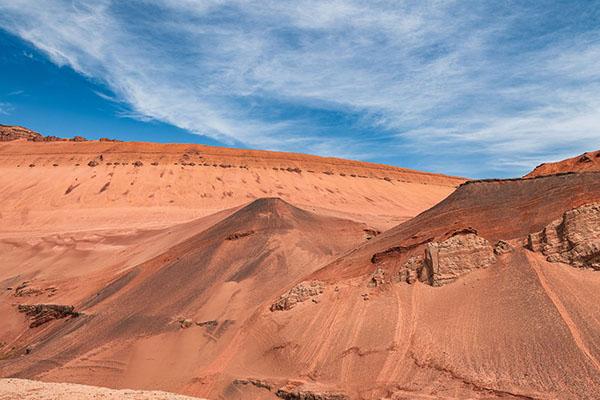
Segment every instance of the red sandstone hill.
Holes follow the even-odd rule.
[[[552,163],[544,163],[538,166],[531,172],[525,176],[525,178],[569,172],[600,171],[600,150],[592,152],[587,152],[579,156]]]
[[[2,295],[4,304],[16,302],[30,303],[45,302],[74,305],[74,309],[23,309],[21,315],[11,310],[3,310],[11,316],[9,326],[28,318],[31,328],[16,336],[9,344],[11,349],[0,366],[3,375],[130,387],[159,387],[167,390],[196,392],[226,379],[218,370],[245,331],[245,327],[259,308],[268,305],[277,289],[285,287],[366,240],[365,225],[337,218],[321,216],[296,208],[278,199],[258,199],[205,230],[174,246],[165,252],[132,268],[103,275],[86,274],[86,290],[78,286],[79,277],[56,279],[22,275],[3,282],[4,290]],[[197,380],[200,369],[207,378]],[[194,381],[193,390],[183,390]],[[31,357],[20,357],[25,352],[30,352]],[[98,372],[90,375],[90,368]]]
[[[46,142],[11,141],[0,143],[0,217],[6,230],[13,235],[79,231],[91,228],[102,229],[159,228],[187,221],[240,205],[261,197],[279,197],[295,205],[317,212],[366,222],[381,230],[397,224],[434,205],[453,191],[464,179],[370,163],[289,153],[231,149],[198,145],[92,141],[80,142],[61,141]]]
[[[600,174],[600,173],[585,173],[519,180],[468,182],[437,206],[387,232],[306,278],[305,282],[321,282],[323,294],[316,296],[318,305],[305,302],[287,311],[271,312],[265,309],[261,319],[248,336],[277,337],[243,358],[247,362],[268,349],[286,346],[270,360],[293,377],[314,377],[332,390],[343,390],[349,398],[450,398],[593,399],[600,395],[600,299],[593,294],[600,290]],[[265,380],[264,370],[256,367],[252,377]],[[553,245],[532,245],[541,235]],[[301,325],[320,329],[300,330]]]
[[[163,390],[208,398],[316,400],[375,399],[592,399],[600,397],[600,250],[600,172],[567,173],[524,179],[471,181],[371,164],[293,154],[233,150],[202,146],[93,142],[30,142],[21,140],[0,144],[1,189],[0,274],[0,376],[146,390]]]
[[[36,132],[29,129],[23,127],[17,126],[4,125],[0,124],[0,141],[26,140],[35,141],[41,141],[44,136]]]
[[[583,247],[600,239],[600,206],[585,206],[600,202],[600,173],[584,173],[523,180],[484,181],[465,184],[439,205],[367,242],[365,225],[316,215],[275,199],[260,200],[218,218],[222,220],[148,261],[111,275],[98,275],[87,283],[87,294],[75,280],[53,281],[52,303],[73,304],[77,316],[41,310],[28,316],[6,307],[14,327],[45,318],[50,321],[26,330],[10,343],[14,348],[1,367],[2,375],[123,387],[160,389],[213,398],[317,398],[326,399],[383,398],[536,398],[594,399],[600,391],[600,327],[596,322],[600,303],[594,294],[600,287],[600,277],[591,267],[599,256],[598,247],[587,247],[591,253],[577,251],[584,264],[568,265],[575,258],[562,243],[578,239]],[[32,293],[11,298],[12,302],[35,303],[46,300],[48,288],[34,279],[21,292],[33,287]],[[553,247],[535,245],[541,231],[557,220],[569,228],[556,234]],[[564,256],[558,264],[551,254]],[[16,287],[18,279],[4,282]],[[330,259],[342,257],[320,269]],[[16,296],[7,290],[3,296]]]

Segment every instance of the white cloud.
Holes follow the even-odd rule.
[[[532,33],[518,31],[543,15],[511,5],[492,10],[493,3],[441,1],[378,1],[338,0],[327,2],[314,0],[284,1],[174,1],[111,2],[0,0],[1,26],[27,40],[60,65],[67,65],[90,77],[106,83],[115,94],[115,100],[130,105],[126,117],[156,119],[229,143],[239,142],[258,147],[377,158],[369,143],[380,143],[349,135],[333,136],[309,116],[278,115],[279,108],[287,106],[333,110],[358,115],[356,124],[388,138],[387,151],[410,151],[430,158],[436,153],[460,163],[457,154],[478,156],[489,169],[516,171],[539,157],[552,157],[567,149],[576,152],[600,146],[600,47],[598,30]],[[465,168],[450,165],[451,172]]]
[[[0,102],[0,115],[10,115],[13,109],[12,105],[10,103],[4,102]]]

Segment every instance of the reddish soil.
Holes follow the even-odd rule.
[[[580,265],[595,265],[600,252],[597,205],[579,212],[568,211],[600,201],[600,172],[561,174],[525,179],[470,181],[447,196],[463,180],[370,164],[292,154],[243,151],[201,146],[98,142],[15,142],[0,144],[2,215],[0,281],[0,376],[130,389],[159,390],[214,399],[548,399],[597,399],[600,393],[600,272]],[[572,215],[565,235],[550,240],[553,253],[536,252],[527,241],[566,214]],[[548,261],[558,253],[570,255],[560,260],[578,260],[580,266]],[[586,252],[574,254],[567,248],[574,237]],[[217,196],[226,186],[233,195]]]

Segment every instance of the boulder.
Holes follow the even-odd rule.
[[[434,242],[428,243],[425,252],[425,261],[420,273],[419,279],[433,286],[441,286],[452,282],[461,276],[477,269],[489,267],[496,262],[494,250],[490,243],[484,238],[472,233],[459,233],[441,242]]]
[[[552,222],[539,232],[530,234],[527,243],[527,248],[533,251],[542,253],[551,262],[560,262],[581,268],[592,268],[600,271],[600,203],[593,203],[570,210],[564,213],[562,217]]]
[[[514,250],[512,246],[507,242],[502,240],[499,240],[494,246],[494,254],[496,255],[500,255],[512,252]]]

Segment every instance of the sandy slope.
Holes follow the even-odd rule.
[[[377,238],[305,279],[317,279],[330,283],[317,305],[307,302],[289,311],[275,313],[265,309],[247,336],[263,338],[255,348],[242,339],[240,348],[250,349],[225,369],[268,381],[286,375],[305,382],[318,381],[322,389],[342,390],[352,398],[450,398],[593,399],[600,397],[600,298],[594,295],[600,288],[600,276],[596,271],[579,270],[567,265],[547,263],[544,258],[521,248],[528,231],[535,231],[570,208],[600,199],[600,173],[550,177],[523,181],[480,182],[465,185],[441,204]],[[392,283],[373,288],[368,285],[375,267],[369,258],[374,254],[395,245],[408,245],[429,237],[447,237],[452,230],[474,226],[485,238],[511,240],[513,252],[500,256],[492,267],[473,272],[442,288],[421,284]],[[411,255],[410,251],[385,265],[387,277]]]
[[[451,194],[460,179],[370,164],[292,154],[233,150],[191,145],[165,145],[142,143],[72,142],[19,142],[0,143],[0,254],[0,316],[0,376],[149,390],[162,390],[217,399],[516,399],[597,399],[600,393],[600,274],[546,261],[544,257],[523,248],[524,239],[572,208],[600,200],[600,171],[517,179],[468,182]],[[428,241],[441,241],[467,228],[493,243],[502,238],[513,247],[487,268],[471,272],[442,287],[391,279],[375,286],[370,283],[378,267],[389,277],[397,276],[409,257],[422,252]],[[79,314],[31,327],[32,318],[18,311],[18,306],[44,303],[73,305]],[[314,280],[317,290],[289,309],[272,308],[288,290],[298,294]],[[40,393],[60,393],[64,386],[12,381],[19,391],[40,384]],[[374,265],[373,256],[396,248],[382,265]],[[406,221],[375,237],[373,227],[384,228]]]
[[[0,379],[0,399],[5,400],[51,400],[58,399],[81,400],[95,399],[100,400],[120,400],[124,399],[137,400],[198,400],[196,398],[157,391],[114,390],[105,388],[74,384],[62,383],[48,383],[19,379]]]
[[[256,198],[275,196],[307,209],[369,223],[381,229],[392,226],[432,206],[452,192],[462,179],[361,162],[296,154],[230,149],[195,145],[95,142],[54,142],[42,143],[15,141],[0,143],[0,235],[7,236],[107,229],[162,227],[208,215],[221,210],[243,205]]]
[[[209,371],[225,363],[223,359],[257,308],[270,300],[275,289],[285,287],[352,248],[365,240],[365,225],[332,217],[320,216],[294,207],[278,199],[260,199],[235,212],[206,230],[182,242],[156,257],[116,276],[112,282],[101,287],[102,279],[86,275],[87,283],[84,287],[79,276],[59,282],[61,290],[51,301],[58,303],[74,304],[86,315],[73,319],[63,320],[35,329],[5,332],[3,338],[10,350],[10,359],[0,365],[2,375],[44,378],[55,381],[81,382],[118,387],[169,389],[194,393],[211,382],[211,374],[200,379],[196,369],[201,366]],[[36,302],[40,296],[18,300],[11,291],[4,291],[2,303],[6,304],[17,301]],[[181,328],[181,319],[189,319],[192,326],[186,329]],[[24,315],[15,315],[14,308],[9,312],[23,324]],[[27,352],[24,346],[30,347],[30,354],[20,355]],[[201,327],[195,323],[209,322]]]
[[[572,172],[600,171],[600,149],[599,151],[587,152],[579,156],[556,162],[544,163],[538,166],[531,172],[525,176],[527,178],[561,173]]]
[[[19,302],[39,302],[39,296],[19,300],[8,290],[2,294],[3,313],[11,316],[11,329],[3,328],[3,339],[11,350],[0,364],[1,375],[132,388],[158,389],[213,398],[242,399],[252,398],[273,399],[289,393],[309,392],[321,399],[353,398],[432,399],[492,398],[545,399],[596,399],[600,393],[600,298],[594,294],[600,289],[600,274],[548,262],[544,258],[522,248],[523,239],[574,206],[600,200],[600,173],[584,173],[523,180],[487,181],[466,184],[439,205],[367,242],[364,224],[310,213],[277,199],[263,199],[221,215],[213,221],[199,220],[198,232],[147,261],[118,272],[104,273],[84,285],[79,277],[65,279],[54,302],[73,304],[86,315],[55,321],[34,329],[26,328],[25,317],[7,304]],[[416,244],[424,238],[440,239],[469,226],[491,241],[508,239],[515,250],[501,256],[493,266],[471,273],[441,288],[421,284],[389,283],[375,288],[368,285],[375,268],[370,257],[392,246]],[[315,279],[324,283],[324,293],[284,311],[270,311],[271,303],[298,282]],[[406,260],[409,252],[386,264],[388,275]]]

